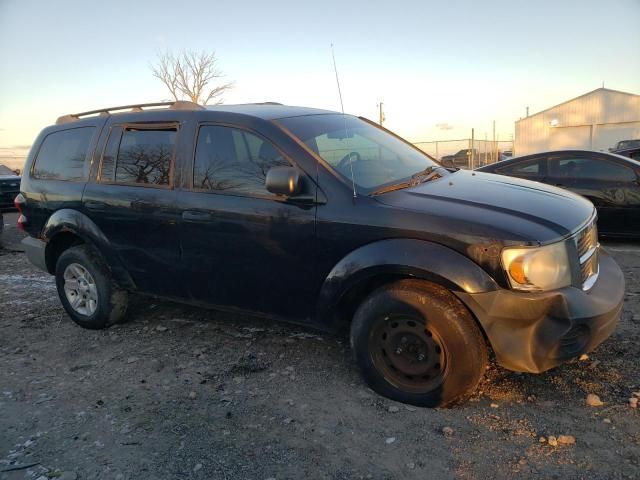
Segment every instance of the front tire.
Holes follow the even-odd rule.
[[[98,252],[88,245],[80,245],[65,250],[57,260],[55,274],[57,291],[62,304],[68,314],[74,322],[84,328],[91,329],[103,329],[123,320],[128,305],[128,295],[126,291],[119,288],[114,282],[107,266]]]
[[[351,328],[351,343],[355,359],[367,384],[376,392],[386,397],[405,403],[427,407],[445,407],[461,401],[473,392],[483,376],[488,360],[487,347],[481,332],[468,310],[451,292],[434,284],[418,280],[404,280],[382,287],[371,294],[356,311]]]

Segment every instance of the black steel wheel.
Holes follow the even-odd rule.
[[[481,379],[488,360],[487,348],[479,327],[464,305],[449,291],[432,283],[416,280],[404,280],[380,288],[371,294],[356,311],[351,330],[351,342],[354,356],[365,380],[372,389],[385,396],[403,402],[426,407],[449,406],[462,400],[474,390]]]
[[[424,319],[413,316],[395,315],[386,317],[383,321],[377,322],[377,327],[373,329],[369,337],[369,348],[375,367],[393,384],[403,390],[418,393],[427,393],[440,385],[444,379],[446,368],[446,353],[439,335],[426,325]]]

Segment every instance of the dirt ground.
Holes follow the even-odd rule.
[[[622,320],[615,334],[585,360],[575,361],[541,375],[514,374],[491,364],[485,379],[471,401],[455,409],[433,410],[410,407],[380,397],[365,387],[352,363],[347,339],[264,320],[209,311],[143,298],[133,298],[128,323],[103,331],[87,331],[75,326],[66,316],[57,298],[53,278],[33,268],[14,245],[19,236],[13,227],[7,225],[0,260],[0,479],[317,479],[449,479],[524,478],[595,479],[640,478],[640,409],[632,409],[627,401],[640,387],[640,246],[618,243],[606,245],[626,272],[627,294]],[[575,443],[553,446],[540,440],[561,435],[575,436]],[[605,404],[596,408],[585,404],[588,393],[597,394]],[[5,215],[5,223],[15,224],[15,214]]]

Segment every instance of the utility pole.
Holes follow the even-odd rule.
[[[385,116],[383,110],[383,102],[381,102],[377,105],[379,109],[379,125],[382,126],[385,119]]]
[[[487,147],[488,143],[488,139],[487,134],[485,131],[484,138],[483,158],[482,164],[485,165],[489,163],[487,160],[488,156]]]
[[[472,128],[471,133],[471,141],[470,162],[470,169],[474,169],[475,163],[475,139],[474,128]]]

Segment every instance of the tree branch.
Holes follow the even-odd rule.
[[[223,94],[233,88],[233,82],[219,83],[225,75],[218,66],[215,52],[206,52],[184,51],[178,56],[168,52],[158,56],[157,65],[151,65],[152,74],[157,78],[162,81],[176,101],[186,98],[196,103],[205,105],[215,100],[216,105],[223,102]]]

